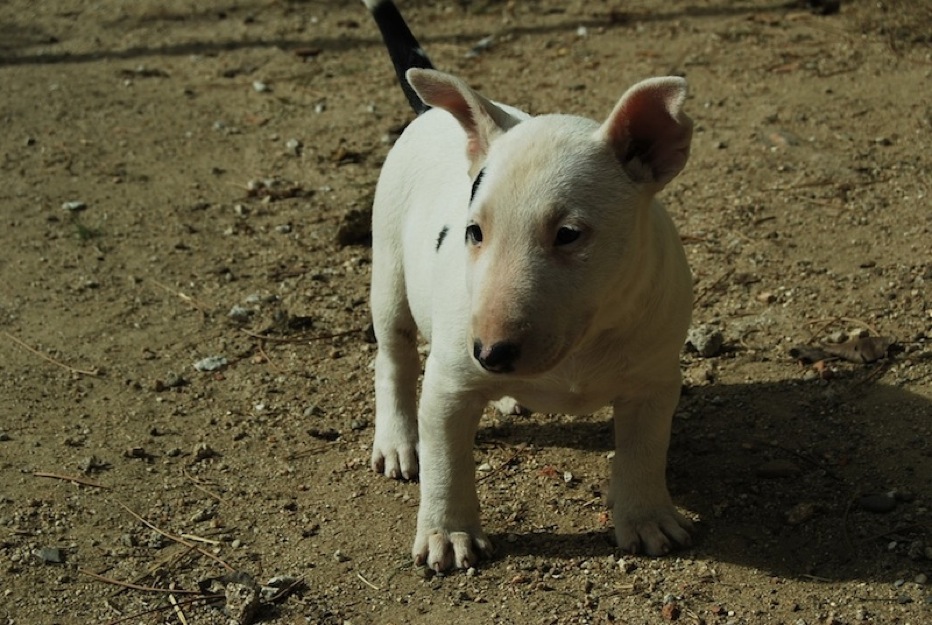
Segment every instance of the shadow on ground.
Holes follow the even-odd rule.
[[[896,579],[897,557],[921,558],[922,544],[929,544],[932,534],[924,507],[932,471],[932,440],[928,434],[932,401],[901,389],[851,379],[824,385],[794,381],[707,386],[690,390],[683,396],[674,426],[668,469],[671,492],[677,504],[701,517],[694,546],[685,552],[690,558],[738,563],[778,576],[811,579]],[[570,447],[602,452],[610,449],[611,427],[608,420],[562,423],[516,419],[480,435],[480,439],[496,438],[543,447]],[[607,554],[611,540],[609,532],[570,534],[537,533],[495,537],[502,553],[552,557],[595,557]],[[879,511],[864,495],[894,493],[893,498],[879,501],[893,505],[893,510]]]

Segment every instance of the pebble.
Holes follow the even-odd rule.
[[[166,375],[163,383],[166,388],[175,388],[187,385],[188,381],[182,376],[173,372],[169,371]]]
[[[663,619],[671,621],[676,620],[679,618],[681,611],[679,607],[676,603],[672,601],[664,604],[661,610],[661,615]]]
[[[228,317],[236,321],[248,321],[254,313],[254,311],[243,306],[238,305],[234,305],[228,313]]]
[[[896,508],[896,499],[885,494],[868,494],[861,497],[857,500],[859,507],[863,510],[876,513],[888,513]]]
[[[687,336],[686,346],[696,352],[701,356],[707,358],[716,356],[720,353],[724,343],[724,337],[719,329],[709,326],[704,325],[691,328]]]
[[[818,511],[818,506],[815,504],[807,502],[803,502],[798,504],[788,511],[786,516],[788,524],[793,526],[802,524],[814,517]]]
[[[492,471],[492,467],[489,463],[485,462],[476,467],[478,472],[486,473]]]
[[[292,229],[292,225],[289,223],[284,223],[286,224],[281,224],[275,227],[276,232],[280,234],[286,234],[291,233]]]
[[[62,209],[67,211],[74,212],[85,210],[87,207],[86,203],[82,201],[65,201],[61,206]]]
[[[295,138],[293,138],[286,141],[285,146],[288,153],[295,156],[299,156],[301,152],[303,145],[301,141]]]
[[[253,622],[261,606],[261,589],[251,576],[242,572],[237,572],[225,577],[225,592],[224,611],[230,622],[239,625],[248,625]]]
[[[252,86],[255,91],[259,93],[265,93],[271,90],[269,86],[265,83],[259,80],[255,80],[257,81],[253,81]]]
[[[343,553],[339,548],[334,554],[334,559],[338,562],[348,562],[351,558]]]
[[[64,562],[64,557],[62,552],[59,548],[44,547],[35,551],[35,555],[46,564],[59,564]]]
[[[194,449],[194,462],[198,462],[207,459],[213,458],[221,455],[206,443],[202,442],[196,445]]]
[[[11,440],[10,436],[6,433],[4,432],[0,432],[0,442],[4,442],[9,441]]]
[[[197,371],[208,372],[217,370],[225,366],[228,362],[226,358],[222,356],[209,356],[194,363],[193,366]]]

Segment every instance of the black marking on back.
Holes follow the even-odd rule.
[[[472,184],[470,199],[470,204],[472,203],[477,192],[480,183],[484,175],[484,168],[480,170]]]
[[[370,9],[374,19],[381,33],[402,89],[413,110],[419,115],[432,108],[420,99],[407,80],[405,74],[408,69],[413,68],[433,69],[433,65],[408,27],[404,19],[394,4],[391,0],[382,0]]]
[[[440,232],[437,239],[435,251],[439,251],[439,250],[447,235],[449,230],[449,226],[444,226]]]

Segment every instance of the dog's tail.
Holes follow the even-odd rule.
[[[420,114],[432,108],[424,103],[412,88],[405,77],[405,72],[411,68],[433,69],[432,63],[412,33],[392,0],[362,0],[371,13],[383,37],[402,89],[414,111]]]

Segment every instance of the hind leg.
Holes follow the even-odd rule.
[[[375,400],[376,404],[375,433],[371,459],[372,469],[394,479],[413,479],[418,476],[416,391],[420,365],[417,349],[417,329],[406,299],[403,271],[399,259],[392,258],[392,250],[386,249],[382,255],[378,246],[374,246],[371,300],[374,327],[379,349],[375,361]]]

